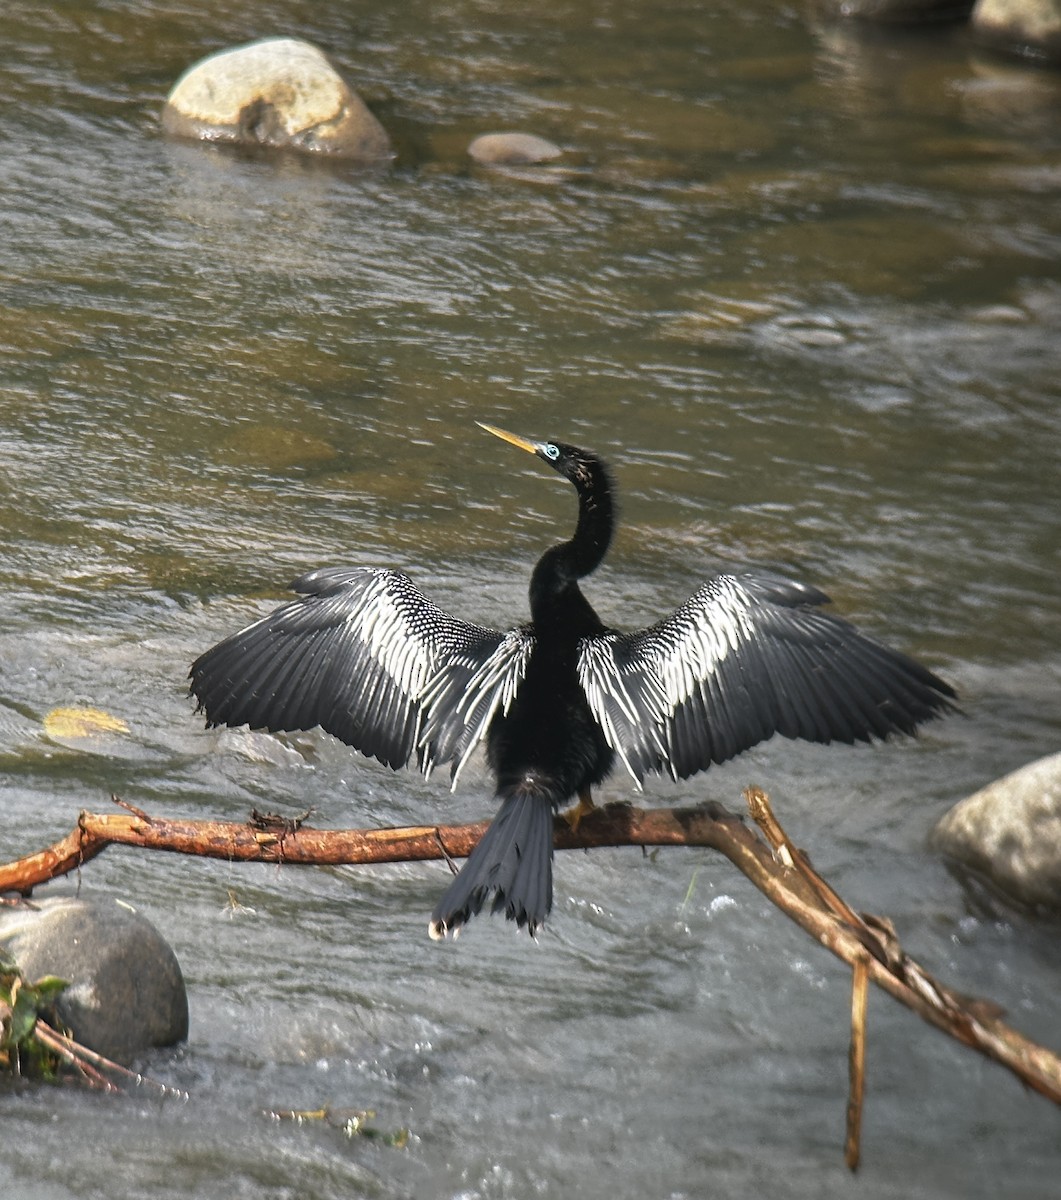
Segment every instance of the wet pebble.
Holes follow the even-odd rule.
[[[486,165],[527,165],[552,161],[564,154],[560,147],[537,135],[520,132],[499,132],[478,136],[468,147],[468,154],[476,162]]]

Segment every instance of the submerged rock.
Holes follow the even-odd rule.
[[[151,1048],[174,1044],[188,1036],[187,995],[180,967],[172,950],[150,922],[125,903],[112,899],[86,900],[64,897],[25,902],[0,911],[0,943],[30,982],[51,974],[69,983],[56,1002],[57,1015],[79,1043],[124,1065]]]
[[[952,808],[939,822],[932,836],[934,846],[953,861],[983,877],[1005,895],[1026,906],[1061,911],[1061,752],[1035,761],[991,783]]]
[[[381,161],[393,156],[387,132],[317,47],[296,39],[274,38],[219,52],[198,62],[179,79],[167,99],[162,118],[163,127],[171,136],[265,146],[336,155],[366,161]]]
[[[552,161],[562,156],[563,150],[553,143],[536,135],[520,132],[499,132],[479,136],[468,146],[468,154],[474,161],[486,165],[527,165]]]

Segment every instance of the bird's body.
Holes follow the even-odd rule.
[[[487,756],[501,788],[512,785],[532,772],[541,779],[548,778],[562,801],[603,780],[611,770],[614,755],[592,713],[578,678],[580,644],[603,635],[607,630],[579,588],[579,579],[596,568],[606,553],[612,532],[611,484],[601,464],[594,462],[596,474],[585,487],[575,538],[546,552],[535,568],[529,590],[533,647],[510,711],[494,716],[487,738]],[[570,457],[581,453],[564,447]]]
[[[950,687],[915,661],[866,638],[845,622],[820,610],[828,598],[805,585],[757,574],[714,576],[674,613],[650,628],[626,634],[605,627],[578,586],[605,558],[614,526],[613,489],[608,471],[595,455],[560,442],[533,443],[485,425],[487,430],[537,455],[572,482],[580,500],[574,537],[546,551],[531,574],[529,623],[504,632],[467,623],[434,606],[404,574],[375,568],[322,569],[295,581],[298,598],[204,653],[191,667],[192,690],[211,724],[249,725],[274,731],[320,727],[395,769],[415,760],[424,772],[450,762],[454,779],[481,741],[495,779],[500,811],[433,913],[432,936],[455,932],[493,896],[493,909],[535,932],[552,908],[552,814],[576,797],[584,802],[620,761],[639,785],[648,771],[684,779],[777,733],[819,742],[851,742],[905,732],[949,707]]]

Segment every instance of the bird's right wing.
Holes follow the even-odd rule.
[[[610,744],[639,785],[648,771],[684,778],[746,750],[776,733],[817,742],[868,740],[895,732],[912,733],[920,722],[949,708],[953,690],[919,663],[862,635],[851,624],[821,609],[829,599],[818,590],[789,580],[751,574],[714,576],[669,617],[649,628],[629,634],[609,632],[580,642],[579,679],[591,709]]]
[[[190,668],[191,690],[210,725],[245,725],[274,732],[322,728],[366,755],[396,769],[415,759],[426,775],[434,765],[452,761],[455,776],[484,735],[495,712],[509,706],[524,672],[533,641],[526,629],[505,633],[458,620],[428,600],[405,574],[376,568],[324,568],[295,580],[297,598],[205,652]]]
[[[468,758],[485,736],[491,720],[497,711],[507,714],[525,671],[535,641],[528,626],[521,626],[501,635],[489,654],[484,654],[487,645],[475,645],[473,654],[465,651],[453,654],[434,674],[423,691],[421,701],[425,716],[422,738],[422,769],[427,775],[436,763],[452,763],[451,776],[454,784]]]

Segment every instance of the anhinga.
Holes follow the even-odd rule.
[[[573,538],[546,551],[530,576],[530,622],[505,632],[469,623],[438,608],[402,572],[366,567],[317,569],[294,582],[299,597],[204,653],[191,667],[191,688],[210,725],[247,725],[272,731],[321,728],[394,769],[415,761],[426,776],[435,765],[450,764],[454,781],[476,746],[484,741],[501,809],[432,914],[431,936],[455,932],[494,895],[492,908],[535,933],[551,910],[553,813],[577,796],[583,806],[619,760],[639,785],[648,771],[683,779],[777,734],[817,742],[856,742],[913,732],[921,722],[951,707],[952,688],[908,656],[885,648],[820,608],[829,598],[810,586],[762,574],[717,574],[668,617],[646,629],[625,634],[605,626],[583,595],[578,582],[601,564],[613,535],[613,487],[608,470],[596,455],[561,442],[533,442],[484,424],[485,430],[537,456],[575,485],[580,508]]]

